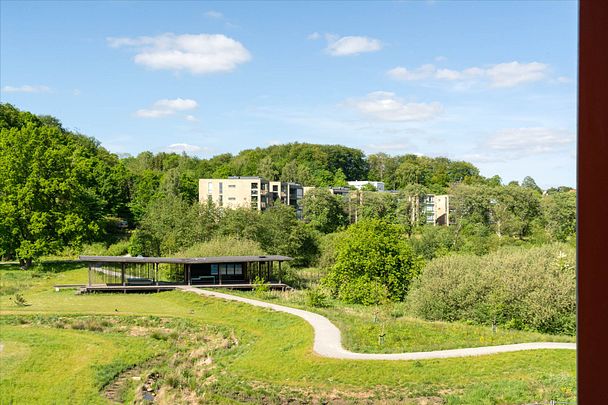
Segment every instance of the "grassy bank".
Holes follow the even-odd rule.
[[[336,300],[327,300],[328,307],[318,308],[307,304],[306,296],[303,291],[269,292],[262,294],[251,292],[242,292],[228,290],[224,292],[307,310],[327,316],[341,330],[344,347],[352,351],[368,353],[388,353],[438,350],[543,341],[566,342],[574,342],[575,338],[571,336],[545,334],[461,323],[439,322],[431,322],[408,316],[404,303],[396,303],[380,306],[368,306],[344,304]]]
[[[147,316],[180,319],[212,326],[235,336],[239,343],[224,356],[220,356],[213,384],[203,386],[202,379],[195,379],[195,384],[210,393],[209,402],[235,401],[243,402],[281,403],[291,399],[295,402],[315,402],[345,400],[360,402],[378,400],[391,403],[416,402],[460,404],[507,404],[551,400],[574,400],[575,391],[575,355],[574,351],[544,350],[468,358],[419,361],[344,361],[320,358],[312,352],[313,328],[298,318],[242,304],[200,297],[193,294],[174,292],[156,294],[74,295],[72,291],[54,292],[50,286],[56,283],[71,283],[85,280],[86,272],[81,269],[59,273],[48,279],[41,279],[21,292],[29,306],[17,307],[8,295],[0,297],[0,306],[3,317],[43,315]],[[40,342],[37,333],[49,333],[41,326],[2,328],[3,357],[14,359],[2,378],[21,382],[20,392],[36,389],[35,381],[28,381],[25,367],[19,366],[43,357],[53,348]],[[85,370],[130,355],[117,346],[114,352],[105,352],[103,356],[83,359],[81,366]],[[85,335],[94,339],[115,339],[94,331],[56,331],[60,336]],[[87,398],[94,396],[92,383],[78,380],[74,385],[82,385]],[[25,340],[18,334],[33,331],[33,336]],[[56,397],[70,398],[65,392],[57,389]],[[98,345],[112,347],[108,342],[96,341]],[[68,354],[77,347],[63,348]],[[162,346],[150,346],[153,353]],[[57,375],[58,383],[64,381],[62,375]]]

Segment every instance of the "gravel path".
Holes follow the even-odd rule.
[[[181,290],[192,292],[201,295],[241,302],[260,307],[269,308],[274,310],[291,314],[302,318],[312,325],[314,332],[314,351],[321,356],[331,358],[361,360],[414,360],[476,356],[526,350],[545,349],[565,349],[576,350],[576,343],[540,342],[458,349],[433,351],[429,352],[420,352],[385,354],[363,353],[355,353],[342,348],[340,330],[326,318],[318,314],[298,309],[251,299],[192,287],[180,287]]]

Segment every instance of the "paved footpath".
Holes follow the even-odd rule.
[[[477,356],[526,350],[547,349],[563,349],[576,350],[576,343],[539,342],[505,345],[422,352],[384,354],[362,353],[351,352],[342,347],[340,330],[326,318],[318,314],[298,309],[251,299],[192,287],[179,287],[183,290],[206,296],[241,302],[260,307],[268,308],[297,316],[307,321],[314,328],[314,350],[318,355],[330,358],[360,360],[415,360],[460,357]]]

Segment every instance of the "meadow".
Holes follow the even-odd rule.
[[[0,340],[2,344],[0,387],[2,403],[72,403],[145,402],[155,397],[157,403],[396,403],[457,404],[506,404],[575,400],[575,352],[562,350],[542,350],[477,357],[419,361],[346,361],[320,358],[312,352],[313,330],[308,324],[296,317],[242,304],[207,298],[178,291],[155,294],[105,294],[75,295],[73,290],[54,291],[53,285],[85,282],[87,271],[72,264],[47,266],[43,271],[23,271],[4,263],[0,268]],[[496,335],[486,328],[471,325],[427,322],[399,315],[399,307],[386,315],[353,306],[316,309],[331,319],[343,330],[345,346],[360,351],[429,350],[520,341],[572,339],[523,332],[497,331]],[[384,324],[386,338],[381,346],[378,342],[377,327]],[[20,306],[15,301],[16,293],[24,297]],[[495,342],[486,342],[492,335]]]

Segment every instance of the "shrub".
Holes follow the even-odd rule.
[[[130,243],[129,241],[119,241],[109,246],[106,251],[106,255],[113,256],[119,256],[127,254],[129,249]]]
[[[256,276],[252,284],[253,286],[253,290],[255,294],[256,295],[261,298],[265,298],[267,297],[270,290],[269,284],[263,277],[257,276]]]
[[[564,244],[555,244],[530,249],[507,247],[482,257],[471,255],[453,255],[433,260],[413,284],[408,299],[408,304],[413,313],[428,320],[463,321],[485,324],[497,323],[511,328],[534,330],[546,333],[575,334],[575,266],[574,249]]]
[[[143,230],[136,230],[132,232],[129,242],[128,253],[134,256],[160,256],[160,243],[150,232]]]
[[[318,268],[327,269],[333,267],[335,264],[338,252],[337,248],[341,240],[344,236],[345,232],[337,232],[329,234],[322,235],[319,240],[320,255],[316,263]]]
[[[352,281],[345,285],[339,290],[338,297],[341,301],[352,304],[375,305],[387,303],[389,294],[386,286],[377,281],[370,280],[367,276],[363,276]]]
[[[313,307],[320,308],[324,308],[329,306],[328,298],[324,291],[320,287],[316,287],[311,289],[306,290],[305,296],[306,298],[306,304]]]
[[[324,282],[331,290],[334,295],[349,302],[366,302],[370,300],[364,297],[362,290],[367,287],[377,289],[375,283],[386,287],[388,299],[395,301],[404,299],[411,281],[419,272],[422,264],[421,259],[415,256],[405,238],[405,233],[402,226],[389,223],[382,220],[373,219],[360,221],[348,228],[338,246],[338,251],[336,263],[325,278]]]
[[[242,237],[234,236],[218,236],[209,241],[196,244],[191,247],[176,254],[176,256],[183,257],[202,257],[225,256],[257,256],[266,254],[257,242]]]

